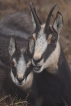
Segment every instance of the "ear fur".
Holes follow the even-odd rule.
[[[53,28],[59,33],[57,34],[60,34],[62,26],[63,26],[63,18],[62,14],[58,11],[56,15],[56,17],[53,24]]]
[[[32,55],[34,51],[35,41],[33,37],[31,37],[30,36],[28,45],[29,51]]]
[[[15,36],[11,36],[9,43],[8,51],[11,57],[15,52],[17,48],[16,45],[16,43]]]

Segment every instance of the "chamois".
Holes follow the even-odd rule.
[[[32,19],[34,31],[33,35],[31,39],[33,39],[35,43],[33,43],[34,45],[34,51],[32,60],[33,70],[35,72],[35,76],[37,88],[38,93],[39,97],[41,97],[43,101],[42,105],[40,106],[65,106],[64,101],[66,102],[68,106],[71,106],[71,73],[68,64],[66,60],[61,46],[59,41],[61,29],[63,25],[63,18],[62,14],[58,11],[56,14],[56,16],[52,25],[50,25],[50,19],[53,11],[56,5],[56,4],[52,7],[48,15],[47,20],[45,24],[40,24],[39,20],[37,18],[37,14],[35,14],[34,8],[35,8],[31,2],[30,5],[32,15]]]
[[[17,47],[17,44],[14,36],[13,36],[10,38],[8,50],[10,58],[10,67],[9,67],[3,63],[1,61],[0,64],[0,98],[6,95],[10,95],[12,99],[16,94],[19,100],[20,98],[24,100],[29,92],[30,92],[30,93],[27,100],[30,105],[31,103],[31,106],[36,106],[37,94],[36,85],[34,81],[33,74],[33,72],[31,71],[30,70],[32,70],[31,62],[32,55],[31,55],[33,51],[33,48],[31,48],[31,44],[33,40],[29,39],[29,44],[28,48],[25,49],[23,46],[23,48],[19,47]],[[30,71],[30,73],[28,72]]]

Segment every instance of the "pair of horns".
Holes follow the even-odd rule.
[[[32,1],[30,4],[31,11],[34,17],[34,19],[36,23],[37,28],[40,29],[40,20],[39,22],[38,17],[36,13],[35,6],[34,8]],[[52,15],[52,13],[55,8],[57,4],[54,4],[49,13],[47,19],[45,29],[46,31],[49,27],[50,21],[50,19]]]

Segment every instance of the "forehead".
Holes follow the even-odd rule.
[[[18,50],[15,50],[17,51],[13,54],[12,59],[15,58],[16,60],[20,60],[19,59],[21,55],[21,52],[19,48]]]
[[[47,39],[51,33],[52,34],[52,36],[56,36],[57,37],[58,36],[58,33],[55,30],[52,25],[49,26],[48,30],[45,31],[44,29],[45,29],[45,24],[41,25],[41,28],[40,31],[35,33],[36,36],[36,38],[40,38],[41,36],[42,38],[44,37],[45,38]],[[43,37],[42,36],[43,36]]]
[[[35,35],[38,40],[38,38],[42,39],[43,37],[46,38],[44,31],[45,25],[44,23],[42,26],[41,24],[41,29],[38,31],[34,31],[36,32],[32,35]]]
[[[34,58],[38,59],[36,58],[41,58],[42,53],[44,52],[47,47],[46,35],[45,35],[44,31],[44,27],[41,27],[41,29],[38,33],[37,39],[35,43],[35,45]]]
[[[39,30],[38,35],[35,36],[37,36],[36,39],[34,52],[34,56],[33,57],[37,59],[37,58],[41,58],[42,55],[45,51],[49,44],[51,44],[50,41],[51,43],[52,36],[56,36],[56,38],[58,38],[57,34],[58,35],[56,31],[51,27],[53,26],[49,26],[49,28],[46,32],[44,29],[45,29],[45,25],[46,24],[42,25],[40,31]]]
[[[35,34],[36,38],[36,45],[39,46],[39,43],[44,45],[46,41],[50,36],[51,34],[51,37],[54,36],[57,38],[58,38],[58,34],[54,29],[52,26],[53,25],[50,25],[48,30],[45,31],[45,24],[44,24],[40,26],[42,27],[41,28],[39,32]]]
[[[23,59],[23,61],[28,62],[31,57],[27,51],[27,50],[24,51],[23,47],[22,49],[18,49],[14,54],[12,57],[13,60],[15,58],[17,62],[21,59]]]
[[[44,32],[44,31],[43,27],[38,34],[38,35],[36,43],[36,47],[37,45],[39,49],[40,44],[42,49],[42,44],[44,47],[44,43],[46,47],[47,44],[45,44],[46,40],[46,36]]]

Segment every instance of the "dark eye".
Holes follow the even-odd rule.
[[[20,51],[17,51],[17,54],[20,54]]]
[[[11,66],[14,66],[15,65],[14,61],[12,61]]]
[[[52,37],[51,42],[54,43],[55,43],[57,39],[55,38],[57,37]]]

